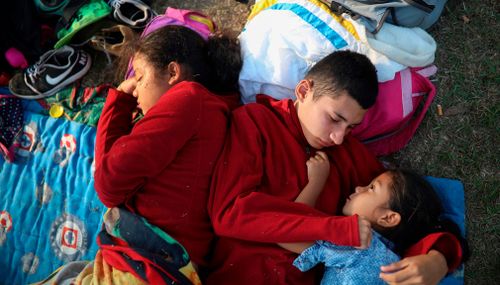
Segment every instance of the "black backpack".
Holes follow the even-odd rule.
[[[384,22],[406,27],[419,27],[426,29],[436,22],[443,10],[445,4],[447,0],[357,0],[319,0],[328,6],[334,13],[339,14],[346,13],[351,15],[355,19],[361,18],[363,24],[373,33],[377,33],[381,28]]]

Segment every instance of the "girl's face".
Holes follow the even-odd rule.
[[[133,62],[133,66],[135,73],[136,87],[132,94],[133,96],[137,98],[138,106],[142,111],[144,115],[155,105],[163,94],[171,88],[169,81],[170,76],[167,71],[163,72],[156,69],[149,62],[144,55],[139,53],[134,56]]]
[[[344,215],[350,215],[357,214],[365,217],[370,221],[372,225],[377,224],[378,218],[389,211],[389,202],[391,195],[392,176],[387,172],[385,172],[380,175],[371,181],[369,185],[363,187],[359,186],[355,188],[355,193],[351,194],[347,200],[342,210]]]

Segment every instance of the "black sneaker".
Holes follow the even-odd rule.
[[[83,77],[89,71],[91,64],[91,59],[88,53],[81,50],[76,50],[69,46],[64,46],[58,49],[51,50],[42,55],[37,63],[27,68],[23,73],[15,75],[9,82],[9,88],[12,94],[25,99],[38,99],[50,96],[69,84]]]

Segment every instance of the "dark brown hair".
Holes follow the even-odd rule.
[[[238,91],[238,79],[242,64],[239,42],[237,38],[226,33],[219,33],[212,36],[206,41],[196,32],[186,27],[173,25],[169,25],[160,28],[152,32],[131,45],[128,51],[128,56],[124,56],[128,64],[128,58],[135,53],[142,53],[158,72],[163,72],[170,62],[174,61],[188,68],[191,72],[194,81],[199,82],[212,91],[217,93],[221,93]]]
[[[375,67],[365,55],[350,51],[336,51],[316,63],[307,74],[304,78],[313,80],[314,97],[325,96],[330,96],[335,97],[344,91],[358,103],[363,109],[367,109],[375,104],[378,93],[378,82]]]
[[[401,220],[397,226],[380,231],[381,234],[395,243],[397,253],[403,255],[405,250],[410,246],[429,234],[436,232],[449,232],[455,236],[461,242],[463,254],[462,255],[462,261],[467,261],[469,254],[469,248],[466,240],[462,237],[458,226],[452,221],[443,217],[443,208],[439,197],[432,186],[421,176],[411,171],[400,169],[393,169],[388,172],[392,176],[391,195],[388,208],[400,214]]]

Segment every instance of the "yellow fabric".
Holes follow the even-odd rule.
[[[352,34],[355,39],[359,41],[359,36],[354,26],[347,20],[342,17],[338,16],[331,11],[325,4],[318,0],[310,0],[308,1],[320,8],[334,18],[338,22],[351,34]],[[254,17],[260,12],[277,3],[281,0],[263,0],[259,1],[254,5],[250,14],[248,17],[247,22],[251,20]]]
[[[96,254],[94,262],[90,263],[77,277],[74,284],[79,285],[118,285],[122,284],[137,285],[147,285],[143,281],[135,277],[133,274],[115,269],[105,262],[102,257],[100,249]]]
[[[201,23],[205,25],[209,28],[210,32],[213,33],[215,32],[215,27],[213,21],[205,17],[191,14],[190,16],[189,14],[189,18],[193,20]]]
[[[88,263],[80,273],[76,277],[72,284],[79,285],[148,285],[141,280],[135,277],[133,274],[115,269],[105,262],[102,257],[100,249],[96,254],[94,261]],[[59,282],[56,280],[61,277],[57,275],[67,264],[59,268],[49,275],[45,280],[31,284],[34,285],[58,285],[62,281],[67,282],[68,279],[59,280]]]
[[[79,285],[148,285],[144,282],[129,272],[124,272],[114,268],[108,264],[106,262],[103,258],[100,249],[96,254],[94,261],[88,263],[85,267],[76,277],[72,284]],[[187,277],[191,281],[193,285],[202,285],[201,281],[191,261],[185,266],[178,270]],[[60,282],[56,282],[59,272],[66,266],[61,266],[47,277],[46,279],[40,282],[31,284],[34,285],[58,285]]]
[[[201,281],[194,267],[192,262],[190,261],[187,265],[179,269],[180,272],[184,275],[191,281],[193,285],[202,285]]]

